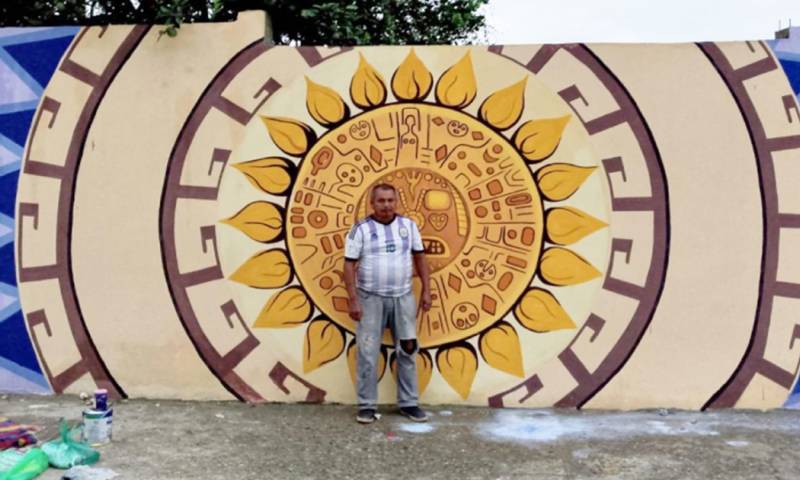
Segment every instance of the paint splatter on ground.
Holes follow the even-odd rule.
[[[728,445],[734,447],[744,447],[750,445],[750,442],[741,440],[730,440],[725,442]]]
[[[488,440],[503,442],[508,441],[523,443],[553,442],[559,440],[620,440],[638,437],[689,436],[718,436],[720,427],[732,427],[729,419],[724,420],[716,413],[696,413],[678,412],[665,416],[660,415],[656,412],[604,413],[566,415],[556,415],[549,411],[539,410],[498,411],[492,419],[476,426],[476,434]],[[800,425],[785,425],[784,430],[800,433]],[[737,444],[727,443],[733,446],[744,446]]]
[[[586,459],[590,457],[592,453],[592,449],[587,448],[583,448],[573,451],[572,454],[573,458],[580,460]]]
[[[404,423],[402,424],[398,424],[397,427],[401,431],[409,433],[427,433],[431,432],[435,429],[433,425],[429,424],[415,423]]]

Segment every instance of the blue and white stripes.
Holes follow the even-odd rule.
[[[411,289],[411,280],[413,272],[412,253],[424,251],[418,226],[409,218],[398,215],[389,223],[383,224],[370,217],[355,224],[347,238],[345,248],[345,258],[359,261],[358,272],[358,288],[377,295],[397,297],[408,293]]]

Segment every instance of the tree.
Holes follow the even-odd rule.
[[[228,21],[234,19],[239,11],[254,9],[266,10],[271,18],[276,43],[297,45],[427,44],[461,43],[474,39],[485,30],[485,16],[480,10],[489,0],[352,0],[330,1],[294,0],[1,0],[0,5],[0,26],[74,25],[124,23],[149,23],[166,24],[165,33],[174,35],[182,23],[192,21]]]

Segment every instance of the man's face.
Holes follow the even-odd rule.
[[[373,194],[371,201],[371,206],[376,217],[382,220],[388,220],[394,216],[396,207],[396,194],[393,190],[383,189],[378,189]]]

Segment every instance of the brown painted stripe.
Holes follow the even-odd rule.
[[[599,132],[613,124],[628,124],[639,146],[649,171],[652,198],[622,198],[612,197],[612,208],[616,211],[653,211],[653,243],[650,267],[643,288],[612,278],[610,268],[604,285],[610,285],[613,290],[640,300],[633,317],[613,347],[594,372],[555,405],[563,407],[581,407],[606,385],[624,366],[639,343],[651,320],[662,291],[669,249],[669,230],[668,191],[661,159],[652,135],[632,97],[613,74],[589,48],[582,44],[544,45],[525,66],[535,73],[539,73],[559,49],[563,49],[584,65],[598,78],[620,107],[618,111],[609,114],[592,128]],[[615,170],[625,176],[621,157],[602,161],[611,188],[610,173]],[[566,353],[567,362],[578,371],[577,364],[570,363],[573,354]],[[565,91],[564,95],[581,96],[576,87],[571,93]],[[490,398],[490,403],[497,400],[495,396]],[[613,250],[609,262],[613,261]],[[571,345],[564,351],[571,351]]]
[[[588,383],[592,381],[592,375],[580,359],[572,349],[566,349],[559,354],[558,357],[561,362],[575,380],[580,384]],[[574,391],[569,394],[567,398],[571,398],[575,394]],[[574,401],[579,399],[571,399]]]
[[[242,49],[223,67],[201,96],[182,128],[170,156],[162,195],[160,211],[160,231],[162,251],[162,260],[169,289],[176,311],[189,338],[200,357],[225,388],[238,399],[254,403],[264,402],[264,398],[233,371],[248,347],[242,347],[233,355],[226,358],[216,350],[204,332],[188,296],[187,287],[221,278],[222,274],[218,259],[215,265],[195,272],[181,273],[178,266],[175,221],[178,198],[213,200],[217,198],[217,188],[180,185],[180,179],[189,148],[202,123],[212,108],[220,108],[222,93],[229,83],[248,65],[271,47],[259,40]],[[200,235],[202,241],[214,240],[207,228],[201,228]]]
[[[338,55],[347,51],[352,50],[353,47],[341,47],[340,51],[324,59],[319,52],[318,47],[308,46],[306,47],[297,47],[296,50],[304,60],[311,68],[334,56]]]
[[[78,65],[69,58],[88,30],[84,28],[76,38],[62,61],[60,70],[94,87],[81,111],[69,145],[64,167],[51,166],[26,158],[26,163],[31,162],[31,170],[25,174],[43,174],[49,177],[56,175],[61,181],[57,211],[57,231],[68,234],[56,236],[56,262],[53,266],[29,268],[20,266],[20,281],[33,281],[44,277],[57,278],[70,330],[81,358],[77,363],[54,377],[48,366],[44,368],[55,391],[61,393],[85,373],[89,373],[97,385],[108,390],[112,399],[125,397],[124,391],[114,380],[99,354],[85,323],[75,289],[71,262],[72,220],[75,184],[86,139],[98,107],[111,83],[149,29],[149,26],[136,26],[130,31],[99,76]],[[42,109],[57,114],[57,102],[50,101],[42,103]],[[35,315],[27,318],[35,324],[45,321]],[[41,118],[41,109],[36,120]],[[45,358],[40,355],[43,364]]]
[[[631,95],[613,74],[587,46],[569,46],[568,51],[590,69],[601,82],[620,108],[618,113],[610,114],[600,125],[610,124],[622,117],[624,123],[630,127],[639,146],[648,169],[652,195],[651,199],[640,199],[612,198],[612,208],[616,211],[644,210],[653,212],[653,243],[649,270],[645,279],[645,284],[641,287],[613,278],[611,268],[607,270],[604,288],[640,300],[631,320],[607,355],[592,374],[589,380],[585,380],[555,405],[566,407],[581,407],[606,385],[624,366],[638,345],[651,320],[663,289],[668,258],[669,234],[668,191],[661,159],[652,135]],[[611,266],[616,247],[632,240],[614,238],[609,260]],[[596,322],[593,337],[599,334],[600,324]],[[601,319],[592,313],[587,321],[588,326],[593,318]]]
[[[102,81],[101,77],[77,63],[66,57],[62,63],[59,69],[62,72],[84,83],[93,87],[99,87]]]
[[[794,382],[794,374],[784,369],[765,359],[762,359],[756,372],[788,390],[791,389]]]
[[[795,298],[800,299],[800,284],[785,282],[781,282],[779,281],[774,283],[774,289],[773,291],[776,296],[791,298]]]
[[[800,135],[796,135],[792,136],[778,137],[767,139],[765,141],[766,149],[772,152],[785,150],[796,149],[800,149]]]
[[[519,400],[518,404],[523,404],[528,399],[543,388],[543,384],[538,375],[534,375],[521,383],[505,391],[499,393],[488,398],[488,406],[496,408],[500,408],[506,406],[505,398],[511,394],[524,389],[527,393]]]
[[[23,170],[23,173],[37,176],[53,178],[61,180],[66,176],[65,168],[62,166],[51,164],[43,162],[30,160],[25,163]]]
[[[777,220],[779,227],[786,228],[800,228],[800,214],[779,214]]]
[[[206,283],[223,278],[223,274],[220,266],[217,265],[186,273],[180,274],[178,282],[183,288],[187,288]]]
[[[215,187],[181,185],[180,180],[186,161],[187,153],[200,127],[212,108],[222,111],[240,124],[246,124],[242,107],[230,108],[228,99],[222,100],[222,94],[234,79],[252,62],[273,47],[259,40],[242,49],[223,67],[201,96],[182,128],[170,155],[160,207],[160,231],[162,260],[171,297],[177,313],[188,336],[199,355],[223,386],[233,395],[242,400],[250,402],[264,402],[264,398],[233,370],[256,345],[251,334],[224,356],[219,353],[206,335],[188,296],[187,286],[196,282],[214,281],[221,273],[218,257],[215,265],[196,272],[183,273],[179,271],[175,227],[177,202],[179,198],[211,200],[216,199],[219,185]],[[248,112],[250,119],[270,95],[282,87],[276,80],[269,78],[255,94],[268,93],[253,112]],[[307,62],[321,62],[351,49],[345,48],[335,54],[323,59],[317,50],[304,47],[300,50]],[[213,226],[206,226],[199,229],[203,242],[215,239]],[[324,391],[315,387],[315,395],[321,394],[324,399]]]
[[[543,45],[537,52],[529,62],[527,63],[526,68],[534,73],[538,73],[552,58],[562,47],[559,45]],[[502,51],[499,51],[498,54],[502,54]]]
[[[585,122],[585,127],[590,135],[593,135],[628,121],[627,113],[621,110],[609,113],[595,119]]]
[[[777,69],[779,67],[772,58],[769,50],[765,43],[757,42],[766,57],[734,70],[731,68],[730,76],[740,83],[744,81],[761,75]],[[753,42],[747,41],[746,43],[753,53],[757,52],[753,46]],[[720,55],[724,55],[720,49]]]
[[[188,199],[209,200],[216,200],[218,195],[218,188],[214,187],[200,186],[195,186],[179,185],[177,188],[177,193],[179,197]]]
[[[704,404],[703,408],[733,408],[763,364],[771,318],[774,295],[778,293],[777,271],[778,265],[779,231],[777,190],[770,146],[781,145],[781,141],[771,145],[753,102],[743,81],[779,68],[764,42],[758,43],[768,57],[752,64],[735,70],[720,48],[715,43],[700,43],[698,46],[718,72],[723,81],[728,87],[738,106],[750,136],[759,176],[762,200],[762,216],[764,220],[762,260],[761,265],[760,290],[749,343],[739,363],[727,379]],[[752,43],[748,43],[753,51]]]
[[[216,99],[215,107],[223,113],[236,121],[242,125],[246,125],[249,121],[251,117],[251,113],[228,99],[225,97],[221,96]]]

